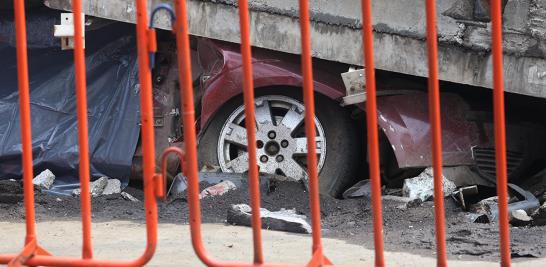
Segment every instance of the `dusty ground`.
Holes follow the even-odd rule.
[[[385,249],[392,253],[409,253],[427,257],[434,257],[434,222],[432,202],[426,202],[421,206],[404,210],[397,208],[400,203],[384,202],[384,215]],[[347,246],[371,253],[373,241],[370,203],[365,199],[343,200],[322,198],[322,220],[324,236]],[[464,214],[450,199],[446,199],[447,235],[449,258],[453,260],[490,261],[498,261],[498,233],[496,224],[478,224],[465,222]],[[126,224],[136,229],[143,221],[143,210],[142,203],[135,203],[125,200],[118,195],[97,197],[93,199],[93,219],[97,226],[105,227],[125,242],[125,237],[120,230],[112,225]],[[43,194],[37,194],[36,202],[37,221],[44,225],[49,225],[47,232],[59,237],[63,234],[50,228],[66,224],[73,225],[74,230],[62,227],[61,232],[72,233],[79,229],[79,225],[72,222],[79,219],[79,202],[77,198],[59,198]],[[282,183],[268,187],[262,191],[262,206],[271,210],[277,210],[281,208],[294,208],[301,213],[309,215],[307,193],[299,184],[289,183]],[[546,253],[546,246],[543,241],[546,237],[545,227],[512,227],[511,232],[513,257],[544,257]],[[225,223],[227,208],[230,204],[248,203],[246,186],[231,192],[223,196],[204,199],[202,203],[203,221],[207,223]],[[165,233],[170,238],[168,229],[188,229],[179,225],[188,223],[187,204],[183,198],[169,203],[159,203],[160,233]],[[10,201],[13,203],[0,203],[0,216],[4,226],[0,228],[2,238],[12,231],[4,225],[18,225],[12,222],[22,222],[24,215],[22,202]],[[274,233],[266,231],[270,235],[280,235],[284,238],[298,238],[308,241],[309,237],[303,237],[299,235]],[[223,227],[213,226],[230,234],[242,231],[237,227]],[[142,192],[134,187],[125,190],[142,200]],[[215,238],[225,238],[215,234],[207,243],[217,247]],[[105,236],[105,233],[95,232],[95,236]],[[238,238],[233,240],[234,246],[238,246]],[[364,257],[364,264],[370,257]],[[268,245],[277,248],[278,244]],[[165,242],[179,242],[171,240]]]

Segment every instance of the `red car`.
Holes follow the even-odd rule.
[[[284,175],[299,179],[306,179],[306,156],[307,150],[304,129],[304,106],[302,102],[302,81],[299,56],[255,48],[252,55],[255,91],[258,161],[261,172]],[[199,159],[201,164],[219,165],[223,172],[245,172],[248,168],[248,158],[244,108],[242,98],[242,64],[238,45],[205,39],[197,39],[197,51],[199,63],[203,71],[199,81],[200,122]],[[348,70],[348,65],[314,59],[314,84],[316,104],[316,137],[321,193],[337,196],[352,183],[367,176],[363,106],[341,107],[340,102],[346,91],[340,75]],[[378,72],[378,120],[381,131],[382,176],[389,181],[395,181],[419,173],[425,167],[431,166],[431,143],[426,90],[426,81],[397,74]],[[442,94],[442,125],[444,166],[466,165],[476,174],[489,180],[494,180],[495,169],[492,127],[488,96],[491,91],[475,89],[477,93],[463,94],[464,90],[459,89]],[[536,171],[533,167],[544,160],[542,144],[534,143],[544,133],[543,128],[519,119],[516,123],[508,123],[508,167],[511,180]]]

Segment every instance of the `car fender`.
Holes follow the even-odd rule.
[[[206,81],[204,85],[205,91],[202,99],[201,122],[201,126],[204,127],[216,112],[227,102],[237,96],[242,95],[243,91],[243,70],[240,65],[230,69],[228,64],[225,65],[228,66],[223,68],[220,73]],[[277,66],[266,61],[255,61],[253,64],[254,89],[257,91],[263,88],[279,87],[288,88],[296,90],[302,90],[303,84],[303,78],[300,73]],[[334,100],[338,100],[344,96],[343,87],[339,87],[335,86],[315,80],[314,85],[314,91]]]
[[[414,92],[416,93],[378,97],[377,101],[378,111],[378,124],[388,139],[400,168],[419,167],[427,167],[432,165],[432,142],[430,129],[428,106],[428,95],[423,92]],[[486,142],[480,132],[476,123],[468,120],[467,116],[470,112],[469,106],[462,98],[454,94],[441,94],[441,117],[443,162],[444,166],[465,165],[473,164],[471,148]]]

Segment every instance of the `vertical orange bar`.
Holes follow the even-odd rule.
[[[379,149],[378,138],[377,117],[376,94],[376,87],[373,44],[372,19],[372,9],[371,0],[361,0],[362,16],[363,43],[366,77],[366,113],[368,140],[369,164],[371,184],[374,231],[375,261],[375,266],[385,266],[384,258],[383,227],[381,195],[381,187],[379,159]]]
[[[311,216],[313,245],[312,248],[313,252],[322,251],[320,211],[319,186],[317,164],[316,144],[315,113],[314,92],[312,64],[310,25],[309,9],[308,0],[299,0],[300,15],[301,43],[301,58],[303,78],[303,93],[305,109],[305,130],[307,138],[307,145],[308,149],[307,158],[307,162],[309,178],[309,189]],[[322,260],[322,255],[317,256]]]
[[[137,20],[137,46],[140,90],[141,126],[141,139],[143,150],[143,172],[144,194],[145,198],[144,202],[146,218],[147,236],[147,245],[145,253],[146,261],[153,255],[156,247],[157,239],[157,210],[153,178],[155,174],[155,149],[154,138],[152,90],[151,83],[151,74],[148,50],[148,25],[147,0],[136,0]]]
[[[26,238],[25,243],[28,244],[36,240],[34,200],[33,175],[32,137],[31,130],[30,98],[29,87],[28,64],[27,48],[26,27],[25,9],[24,0],[14,0],[15,25],[16,29],[16,49],[18,77],[19,101],[20,111],[22,150],[23,179],[24,187],[24,198],[26,225]]]
[[[503,53],[501,0],[490,0],[491,7],[492,31],[492,55],[493,59],[494,113],[495,139],[497,187],[499,214],[498,218],[499,222],[500,244],[501,266],[507,267],[511,265],[509,222],[507,194],[507,172],[505,122],[504,103]]]
[[[257,161],[256,134],[256,126],[254,96],[254,88],[252,68],[251,45],[250,40],[248,0],[239,0],[240,33],[241,35],[241,49],[243,68],[243,90],[245,110],[245,124],[247,131],[248,152],[249,160],[249,183],[251,198],[252,218],[254,257],[254,263],[259,264],[263,263],[262,241],[261,232],[260,204],[259,177]]]
[[[74,19],[74,53],[75,81],[77,104],[78,135],[79,143],[79,165],[80,185],[81,191],[80,198],[83,240],[82,249],[82,258],[89,259],[93,257],[93,253],[91,235],[91,209],[89,156],[88,133],[87,100],[85,56],[84,48],[82,7],[81,0],[72,0]]]
[[[445,219],[444,200],[442,184],[442,151],[441,128],[440,99],[438,65],[438,53],[435,0],[426,0],[427,27],[428,62],[429,70],[429,77],[428,81],[429,95],[429,112],[431,127],[434,180],[434,194],[435,212],[436,234],[437,262],[437,266],[447,266],[447,262],[445,236]]]

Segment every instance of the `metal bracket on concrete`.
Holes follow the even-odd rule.
[[[61,25],[54,25],[54,37],[61,38],[61,50],[69,50],[74,48],[74,18],[73,13],[61,13]],[[85,46],[85,15],[82,14],[82,24],[83,30],[84,48]]]

